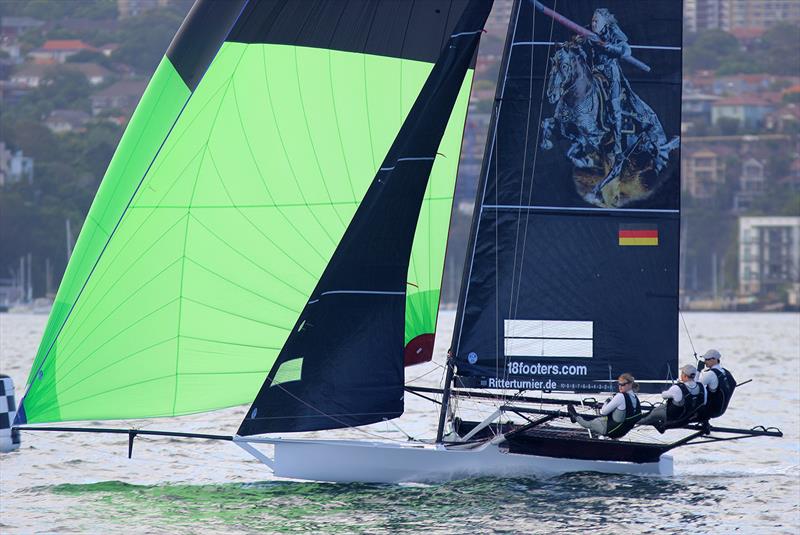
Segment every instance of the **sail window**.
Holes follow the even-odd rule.
[[[569,357],[591,358],[593,354],[593,321],[524,320],[504,320],[504,327],[505,340],[504,347],[505,356]]]
[[[271,383],[272,387],[279,384],[293,381],[297,381],[301,379],[303,357],[299,357],[283,362],[279,367]]]

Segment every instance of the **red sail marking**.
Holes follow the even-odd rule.
[[[619,238],[658,238],[658,230],[619,230]]]
[[[404,350],[404,367],[410,366],[430,361],[432,359],[435,336],[431,333],[424,333],[413,338],[406,346]]]

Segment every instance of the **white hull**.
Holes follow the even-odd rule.
[[[285,478],[334,482],[400,483],[405,482],[439,482],[483,476],[506,477],[550,477],[570,472],[592,471],[605,473],[673,475],[672,456],[662,455],[659,462],[641,463],[568,459],[507,453],[501,450],[496,443],[486,443],[471,449],[444,447],[431,445],[343,440],[248,439],[237,437],[235,442],[270,467],[276,476]],[[274,458],[270,459],[251,445],[260,443],[274,445]]]

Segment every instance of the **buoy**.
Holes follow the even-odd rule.
[[[10,377],[0,374],[0,452],[5,453],[19,449],[20,444],[19,430],[12,430],[12,425],[15,419],[17,407],[15,401],[13,381]]]

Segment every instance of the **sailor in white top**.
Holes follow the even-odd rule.
[[[725,371],[720,365],[721,356],[718,350],[711,349],[704,354],[701,361],[702,364],[701,369],[702,371],[698,380],[705,385],[710,393],[715,393],[719,386],[719,381],[716,373],[713,372],[712,369],[717,369],[723,372]]]
[[[567,407],[571,420],[599,435],[607,435],[615,430],[614,438],[618,438],[624,435],[630,429],[624,429],[619,426],[625,423],[627,410],[626,401],[627,396],[634,411],[638,413],[640,405],[635,392],[638,388],[632,375],[625,373],[618,378],[618,385],[619,391],[603,405],[599,412],[599,416],[585,416],[579,415],[572,404]],[[632,421],[630,427],[634,427]]]
[[[704,368],[698,380],[706,387],[708,397],[707,404],[697,416],[700,421],[707,421],[712,418],[720,417],[726,411],[737,384],[731,372],[720,366],[721,355],[719,351],[712,349],[706,352],[700,359],[700,369]]]
[[[639,421],[637,425],[654,425],[658,431],[663,433],[664,429],[671,424],[678,426],[683,425],[701,407],[706,404],[706,391],[704,386],[695,381],[697,370],[693,365],[686,365],[681,368],[680,383],[673,385],[661,394],[666,403],[656,407],[646,416]]]

